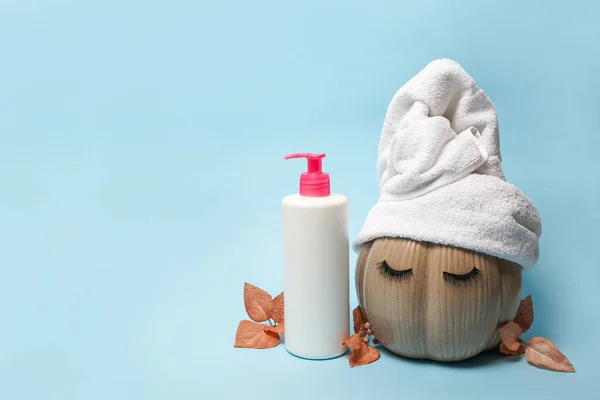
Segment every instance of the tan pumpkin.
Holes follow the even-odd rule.
[[[514,263],[479,253],[457,248],[398,238],[380,238],[363,245],[356,265],[356,288],[362,312],[370,323],[375,336],[390,351],[406,357],[444,361],[455,361],[469,358],[498,345],[500,340],[496,328],[515,317],[521,294],[521,267]]]

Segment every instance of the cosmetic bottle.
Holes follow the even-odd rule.
[[[322,160],[326,154],[299,153],[286,156],[285,159],[304,158],[308,161],[308,169],[300,177],[299,192],[285,197],[282,202],[283,217],[284,283],[285,346],[288,352],[299,357],[309,359],[325,359],[337,357],[345,353],[347,349],[342,342],[349,337],[349,250],[348,227],[348,199],[340,194],[330,194],[330,175],[322,171]]]

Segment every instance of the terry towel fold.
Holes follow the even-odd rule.
[[[380,199],[371,210],[361,231],[353,243],[356,250],[364,243],[379,237],[400,237],[465,248],[512,261],[527,269],[536,263],[539,255],[538,240],[541,234],[541,222],[536,209],[529,199],[515,186],[506,182],[501,166],[497,114],[493,103],[459,64],[450,59],[434,60],[396,92],[387,110],[379,145],[377,166],[380,183]]]

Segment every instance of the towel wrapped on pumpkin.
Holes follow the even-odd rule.
[[[538,240],[541,234],[541,221],[535,206],[517,187],[507,182],[502,170],[499,143],[498,118],[493,103],[459,64],[452,60],[440,59],[430,63],[396,92],[387,111],[379,145],[377,166],[380,183],[380,198],[376,205],[371,209],[361,230],[354,242],[354,248],[358,250],[365,243],[380,237],[398,237],[464,248],[515,262],[526,269],[534,265],[539,257]]]

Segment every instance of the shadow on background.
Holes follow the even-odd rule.
[[[398,361],[405,362],[417,365],[436,365],[449,368],[478,368],[490,366],[496,364],[504,363],[523,362],[524,356],[518,356],[512,357],[504,355],[497,350],[486,351],[476,356],[466,360],[455,362],[442,362],[431,360],[406,358],[392,352],[382,346],[378,346],[377,348],[384,357],[391,359],[397,359]]]

